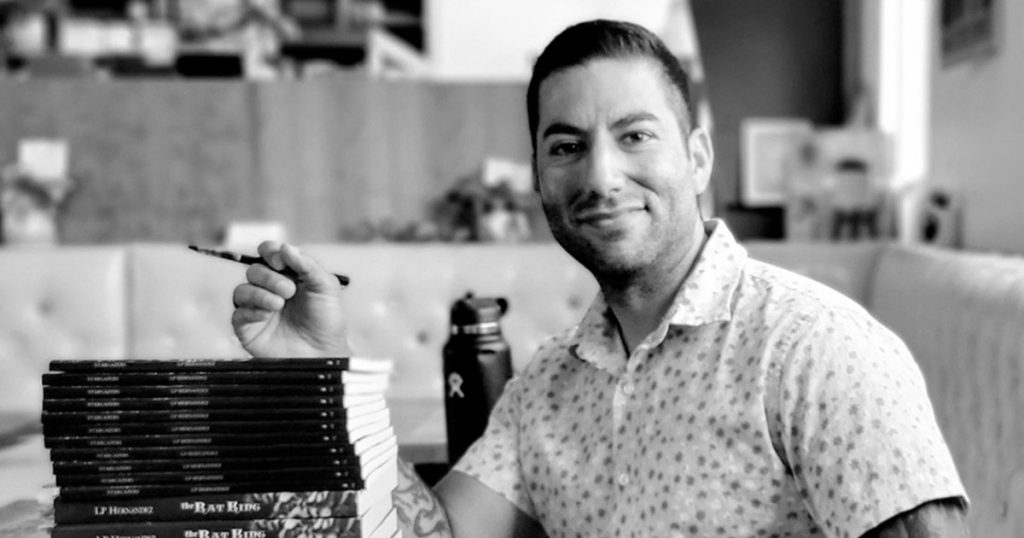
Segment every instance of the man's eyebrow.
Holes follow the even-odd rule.
[[[610,126],[614,129],[620,129],[628,126],[634,123],[645,121],[657,121],[658,117],[650,112],[641,111],[637,112],[629,113],[614,121]]]
[[[569,124],[561,122],[555,122],[545,128],[542,134],[542,139],[552,135],[562,134],[575,135],[581,135],[584,131],[579,128]]]

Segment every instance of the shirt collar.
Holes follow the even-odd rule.
[[[709,235],[695,264],[678,292],[666,317],[643,343],[653,347],[661,342],[671,325],[696,326],[732,320],[732,297],[740,279],[747,256],[746,250],[737,242],[722,220],[714,219],[705,222],[705,230]],[[608,306],[602,293],[599,291],[570,339],[570,348],[577,357],[593,363],[600,368],[615,371],[625,365],[625,351],[614,315]]]

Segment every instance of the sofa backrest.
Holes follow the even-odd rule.
[[[123,357],[126,351],[126,328],[127,312],[125,282],[126,254],[123,248],[111,247],[12,248],[5,247],[0,254],[0,413],[38,412],[41,400],[40,376],[46,369],[48,359]]]
[[[0,348],[0,360],[5,366],[0,381],[0,410],[38,412],[41,396],[39,376],[53,358],[206,358],[247,356],[233,335],[230,323],[232,289],[244,280],[245,266],[196,254],[177,244],[131,244],[106,247],[93,246],[0,250]],[[449,331],[449,306],[466,292],[507,297],[510,307],[503,324],[516,369],[523,367],[542,340],[578,322],[598,288],[591,275],[554,243],[519,245],[384,244],[311,244],[304,248],[332,271],[349,274],[353,282],[347,291],[351,344],[362,355],[394,358],[397,369],[391,389],[392,397],[442,398],[441,350]],[[803,272],[863,302],[877,250],[877,245],[799,245],[766,242],[748,245],[752,256]]]
[[[1024,258],[957,252],[925,247],[891,246],[882,252],[869,300],[875,315],[904,339],[922,369],[939,423],[954,456],[972,502],[971,527],[974,536],[1024,536],[1024,422]]]
[[[844,294],[866,307],[868,306],[870,288],[880,253],[884,247],[880,242],[848,242],[844,243],[804,242],[752,241],[744,244],[750,257],[793,271],[818,281]]]

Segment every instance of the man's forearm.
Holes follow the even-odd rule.
[[[398,485],[392,494],[393,502],[399,518],[399,524],[404,538],[417,537],[451,537],[452,533],[446,512],[438,499],[418,475],[411,464],[399,458],[398,463]]]

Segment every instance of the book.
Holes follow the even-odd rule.
[[[178,484],[128,485],[104,486],[69,486],[57,487],[58,496],[71,501],[101,500],[139,498],[137,499],[219,493],[248,493],[282,491],[317,490],[352,490],[365,489],[369,479],[360,477],[342,478],[323,477],[315,480],[299,480],[275,482],[241,482],[219,483]],[[388,462],[395,462],[392,458]]]
[[[43,387],[43,399],[84,398],[191,397],[230,397],[263,396],[338,396],[344,394],[349,398],[355,395],[345,392],[345,384],[307,385],[286,385],[274,384],[256,385],[234,384],[192,385],[47,385]],[[374,395],[371,393],[365,397]]]
[[[44,436],[44,446],[48,448],[105,448],[211,446],[271,446],[279,444],[350,444],[363,438],[377,433],[390,426],[389,411],[382,408],[379,412],[353,418],[348,421],[335,432],[311,432],[291,433],[287,429],[275,432],[204,434],[187,433],[164,435],[141,435],[119,436],[104,435],[94,436]]]
[[[334,396],[294,396],[273,398],[265,397],[184,397],[100,398],[91,397],[81,398],[43,399],[43,411],[60,412],[64,411],[93,412],[112,410],[167,410],[210,409],[260,409],[269,407],[278,408],[303,408],[342,407],[355,412],[362,406],[377,404],[383,405],[384,399],[382,394],[376,394],[376,398],[365,401],[350,395]]]
[[[174,371],[111,373],[67,373],[47,372],[42,375],[42,385],[47,386],[86,386],[95,385],[110,386],[133,385],[199,385],[213,384],[236,385],[254,384],[261,385],[284,384],[282,385],[311,384],[315,385],[342,384],[347,390],[358,390],[354,385],[369,385],[376,389],[381,383],[386,384],[389,375],[385,372],[365,373],[342,370],[259,371],[230,371],[224,370],[185,372]]]
[[[48,369],[55,372],[177,372],[200,371],[284,371],[311,370],[345,370],[359,372],[391,372],[393,363],[389,360],[354,357],[340,357],[338,358],[256,358],[234,359],[183,359],[175,360],[153,359],[109,360],[51,360]]]
[[[73,448],[50,448],[50,459],[54,462],[79,461],[105,461],[159,459],[207,459],[264,458],[297,457],[336,457],[357,456],[394,436],[393,429],[389,426],[377,432],[345,444],[326,443],[320,444],[284,444],[257,446],[236,445],[232,446],[212,446],[190,447],[186,446]]]
[[[382,536],[390,536],[393,532],[392,525],[386,521],[380,524],[381,534],[364,526],[359,518],[312,518],[306,519],[279,518],[235,521],[230,520],[150,522],[55,525],[51,532],[51,538],[358,538]],[[388,518],[395,519],[389,514]]]
[[[108,522],[231,519],[299,518],[320,517],[353,517],[365,515],[372,507],[390,503],[391,492],[397,485],[397,467],[393,459],[369,475],[365,488],[356,490],[280,491],[233,494],[203,494],[173,497],[84,501],[73,501],[58,496],[54,502],[54,520],[58,523],[101,523]]]
[[[126,460],[110,461],[55,461],[51,463],[55,475],[106,474],[158,472],[198,472],[231,471],[293,467],[303,468],[308,467],[357,469],[364,470],[382,454],[392,454],[397,453],[395,438],[391,438],[369,448],[363,454],[350,456],[310,457],[300,457],[288,456],[273,458],[248,458],[199,460],[159,459]]]
[[[251,493],[283,490],[322,489],[330,490],[339,489],[362,489],[366,481],[361,478],[324,478],[312,481],[212,483],[190,484],[164,484],[117,486],[70,486],[58,487],[59,496],[72,500],[132,498],[147,498],[215,493]]]
[[[57,427],[51,424],[43,426],[43,435],[48,436],[120,436],[143,435],[199,434],[280,432],[301,433],[317,432],[328,433],[337,433],[349,431],[347,427],[348,421],[344,419],[332,420],[270,421],[232,421],[160,422],[130,422],[65,424]]]
[[[61,427],[68,424],[129,423],[165,421],[190,422],[204,421],[219,422],[242,421],[346,421],[359,414],[376,411],[387,405],[382,401],[378,404],[366,404],[349,408],[341,407],[242,409],[144,410],[42,411],[41,420],[44,427],[51,426]]]
[[[60,475],[55,476],[57,486],[116,486],[155,485],[240,483],[245,482],[271,482],[292,483],[325,479],[367,479],[370,474],[387,460],[396,457],[397,450],[390,450],[366,459],[361,466],[327,467],[316,466],[308,467],[295,467],[288,465],[281,467],[233,471],[215,470],[199,470],[131,473],[108,473]]]

